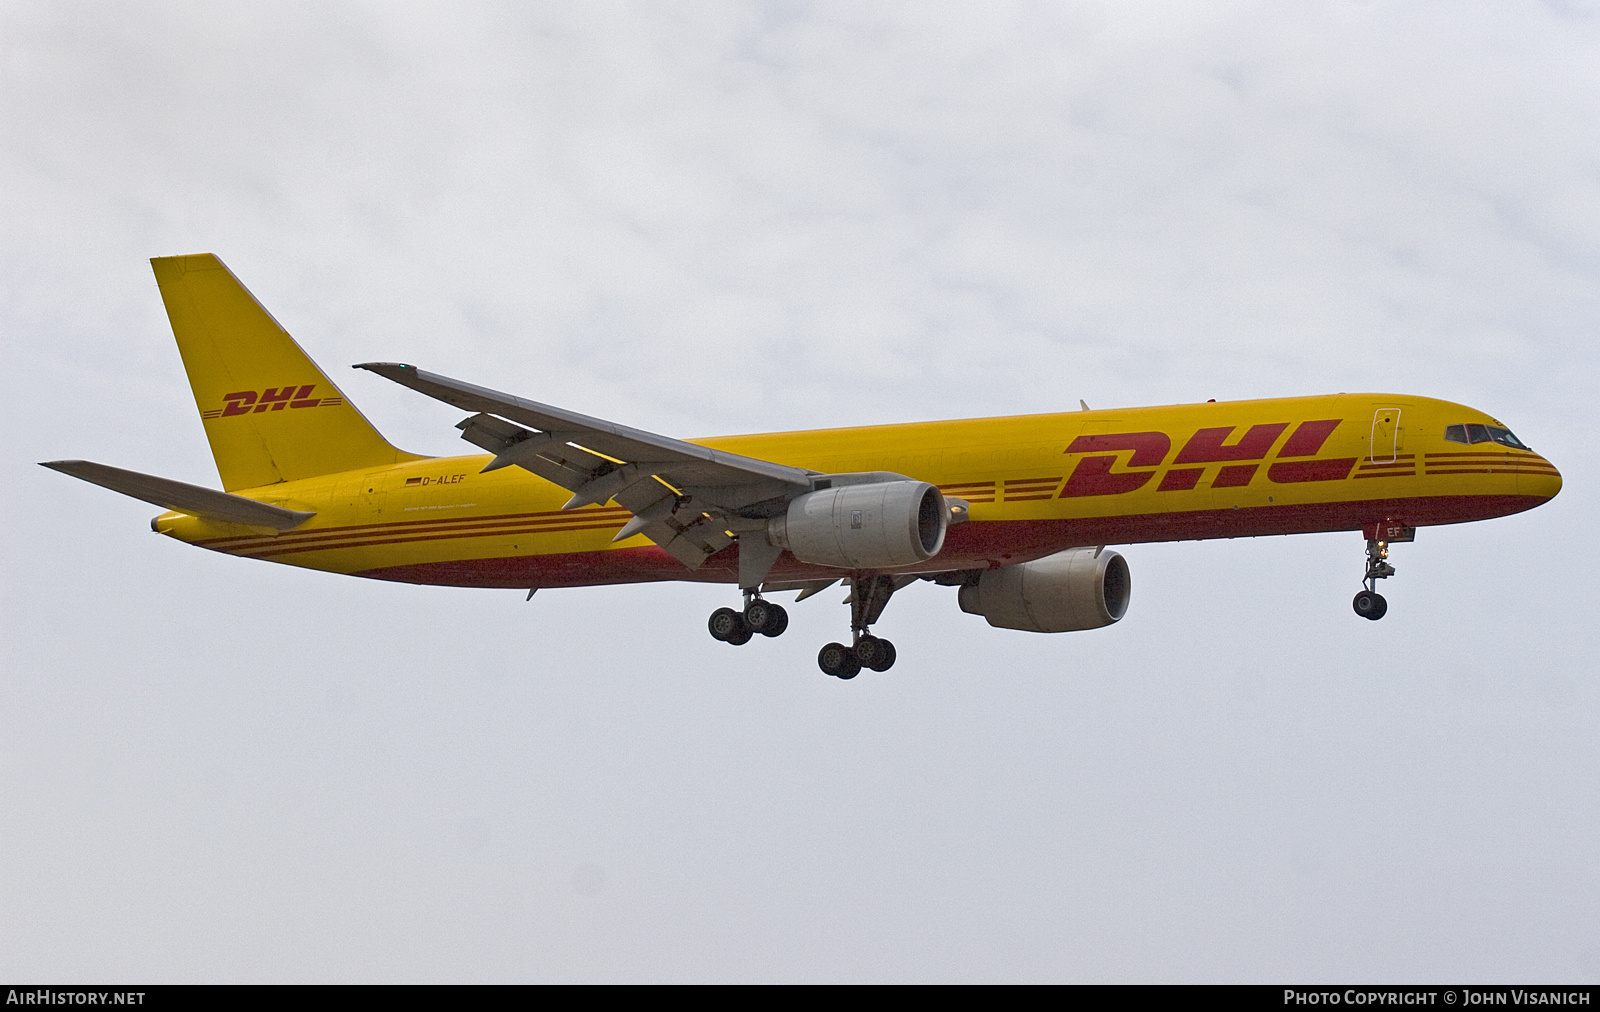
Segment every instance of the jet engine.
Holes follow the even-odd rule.
[[[1077,631],[1101,627],[1119,621],[1126,612],[1131,592],[1130,571],[1124,558],[1116,552],[1090,548],[1076,548],[1030,562],[982,571],[976,582],[960,587],[958,603],[964,612],[983,616],[994,627],[1041,632]]]
[[[787,550],[802,562],[844,569],[882,569],[910,565],[930,559],[941,550],[951,516],[942,494],[932,484],[908,479],[854,484],[818,490],[795,497],[785,513],[768,521],[768,539],[773,545]]]

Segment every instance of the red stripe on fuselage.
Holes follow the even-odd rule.
[[[1371,523],[1392,519],[1412,527],[1467,522],[1518,513],[1544,503],[1546,496],[1466,495],[1361,500],[1356,502],[1263,506],[1078,519],[1011,521],[970,521],[949,528],[943,551],[929,562],[891,572],[915,573],[991,567],[1026,561],[1073,547],[1358,530]],[[512,588],[582,586],[658,581],[737,582],[737,545],[714,554],[700,570],[690,571],[656,546],[587,552],[423,563],[364,570],[350,575],[418,584]],[[772,581],[839,578],[841,570],[803,564],[785,552],[767,578]]]
[[[316,528],[308,531],[291,531],[273,535],[242,535],[196,540],[193,544],[204,547],[209,547],[247,542],[277,543],[287,538],[315,537],[352,532],[395,531],[430,526],[457,524],[478,524],[494,521],[536,522],[542,518],[597,518],[614,516],[624,523],[632,514],[620,507],[569,511],[552,511],[454,517],[442,517],[436,516],[393,521]]]

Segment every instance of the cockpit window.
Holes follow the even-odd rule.
[[[1447,441],[1472,444],[1492,442],[1519,450],[1530,450],[1515,435],[1505,428],[1480,424],[1457,424],[1446,426],[1444,435]]]
[[[1529,449],[1518,438],[1507,429],[1490,426],[1487,431],[1494,442],[1516,449]]]

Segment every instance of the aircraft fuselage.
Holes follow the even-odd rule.
[[[970,502],[969,520],[952,526],[937,556],[895,572],[927,573],[1000,567],[1083,546],[1367,529],[1386,523],[1414,527],[1488,519],[1531,509],[1559,492],[1561,475],[1546,459],[1515,442],[1459,438],[1505,427],[1480,411],[1442,400],[1402,395],[1334,395],[932,422],[707,438],[690,442],[820,473],[891,471],[937,485],[946,496]],[[480,474],[489,454],[423,459],[246,489],[234,494],[317,515],[294,530],[275,532],[168,512],[152,522],[158,532],[214,551],[369,578],[464,587],[535,588],[672,580],[737,582],[737,545],[730,545],[692,571],[642,536],[611,542],[631,514],[613,503],[562,511],[570,492],[516,466]],[[785,552],[767,578],[772,581],[837,578],[839,571],[797,561]]]

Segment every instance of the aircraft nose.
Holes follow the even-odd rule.
[[[1525,466],[1518,478],[1518,491],[1523,494],[1537,496],[1545,500],[1553,498],[1562,489],[1562,478],[1558,469],[1545,458],[1535,455],[1537,461]]]

